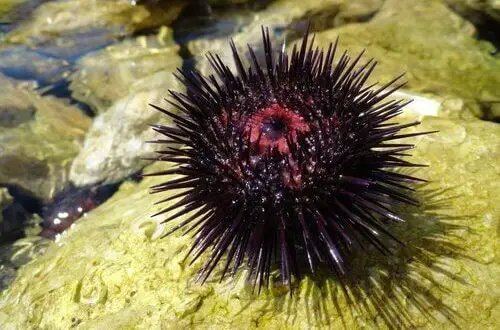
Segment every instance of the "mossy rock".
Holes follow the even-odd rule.
[[[244,271],[234,281],[224,280],[220,284],[216,275],[203,285],[192,280],[204,259],[189,265],[183,259],[193,239],[180,233],[159,239],[173,224],[159,224],[163,218],[149,218],[159,208],[152,203],[167,196],[149,195],[148,187],[159,182],[159,178],[146,178],[139,184],[127,183],[108,201],[92,211],[61,237],[46,253],[21,269],[15,282],[0,296],[0,322],[8,329],[65,329],[73,327],[81,329],[180,329],[296,329],[389,327],[494,329],[500,321],[500,313],[496,306],[500,297],[498,275],[500,267],[496,252],[499,248],[500,202],[500,127],[493,123],[423,116],[420,131],[439,130],[440,133],[410,139],[417,144],[414,160],[431,166],[415,173],[432,182],[418,189],[417,197],[423,202],[420,208],[402,210],[407,222],[403,225],[395,225],[390,228],[408,247],[395,250],[394,256],[382,256],[371,250],[352,256],[352,271],[346,281],[346,291],[342,290],[337,278],[321,274],[297,282],[293,296],[277,282],[259,295],[244,281]],[[164,169],[166,165],[157,163],[149,171]]]
[[[494,47],[487,42],[476,40],[473,25],[453,12],[443,1],[433,0],[412,1],[408,0],[387,0],[374,17],[366,23],[356,23],[316,33],[316,43],[321,47],[326,47],[339,36],[341,50],[347,49],[354,56],[366,49],[365,59],[374,58],[378,63],[372,79],[383,83],[406,71],[407,88],[415,92],[431,94],[444,98],[460,97],[466,102],[471,102],[474,114],[482,118],[490,108],[500,101],[500,74],[500,59],[490,54]]]

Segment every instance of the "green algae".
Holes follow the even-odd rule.
[[[2,211],[7,207],[12,204],[13,200],[13,198],[9,193],[7,189],[8,188],[0,188],[0,227],[2,227],[3,223],[3,216]]]
[[[12,79],[0,75],[0,80],[2,84],[0,114],[0,180],[2,184],[16,185],[25,191],[43,200],[49,200],[63,189],[68,180],[69,165],[80,149],[85,133],[90,124],[90,119],[76,107],[68,102],[51,96],[43,97],[36,92],[32,88],[19,83]]]
[[[443,97],[459,97],[463,100],[478,104],[482,108],[474,110],[477,116],[482,116],[482,110],[500,101],[500,74],[500,59],[489,54],[494,47],[487,42],[476,40],[474,26],[456,14],[441,1],[429,0],[415,2],[410,0],[389,0],[384,2],[378,13],[369,22],[352,24],[316,33],[316,42],[321,47],[325,47],[339,35],[342,50],[347,49],[353,56],[365,48],[367,51],[366,58],[374,58],[378,63],[372,79],[382,82],[387,81],[406,71],[407,88],[418,93],[426,93]]]
[[[10,20],[9,19],[8,15],[15,6],[20,4],[24,2],[24,0],[3,0],[1,4],[0,5],[0,20],[3,24],[3,22],[7,22]]]
[[[171,225],[160,224],[161,219],[148,218],[158,209],[153,204],[160,197],[148,194],[148,187],[159,180],[149,178],[138,184],[127,183],[109,200],[80,221],[41,257],[21,269],[15,282],[0,298],[0,322],[9,328],[31,328],[44,329],[77,327],[83,329],[109,328],[132,329],[166,328],[229,329],[274,329],[396,327],[416,327],[426,329],[459,327],[493,329],[500,319],[496,306],[500,296],[498,290],[498,241],[500,181],[500,128],[493,123],[424,117],[421,130],[440,130],[440,133],[412,139],[418,146],[415,153],[416,161],[431,165],[416,174],[432,182],[420,188],[417,196],[423,202],[420,208],[403,210],[408,223],[390,227],[409,247],[395,249],[395,256],[384,257],[373,251],[353,256],[353,272],[346,282],[347,292],[342,290],[337,280],[319,273],[298,283],[293,297],[277,282],[259,296],[244,282],[244,273],[233,281],[225,280],[220,284],[215,277],[202,286],[193,280],[202,259],[189,267],[183,260],[185,252],[190,245],[191,238],[175,234],[164,239],[158,239]],[[167,167],[157,163],[154,169]]]
[[[72,163],[69,176],[71,181],[78,186],[83,186],[96,183],[112,183],[122,180],[150,163],[141,158],[150,156],[155,146],[144,141],[155,140],[155,135],[149,124],[161,122],[162,114],[147,104],[165,106],[164,99],[169,90],[182,91],[184,88],[171,72],[182,66],[182,58],[178,55],[179,47],[172,39],[172,30],[162,27],[157,35],[126,40],[80,59],[79,69],[72,78],[73,97],[78,98],[93,106],[99,113],[88,132],[82,149]]]

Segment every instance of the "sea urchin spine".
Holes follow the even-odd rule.
[[[184,217],[170,232],[183,228],[194,232],[192,249],[188,252],[193,262],[209,249],[210,255],[198,274],[204,282],[224,256],[221,278],[230,273],[234,275],[243,265],[247,266],[249,279],[260,287],[268,284],[273,265],[278,265],[282,281],[291,285],[292,276],[300,278],[302,269],[308,267],[313,272],[319,263],[329,265],[333,271],[341,275],[345,273],[346,257],[353,247],[368,243],[384,253],[389,252],[381,236],[397,240],[385,227],[387,220],[398,222],[404,221],[393,210],[396,203],[417,204],[408,192],[412,190],[407,184],[424,180],[392,171],[396,168],[421,166],[402,159],[413,145],[393,141],[425,133],[400,134],[400,130],[420,123],[397,124],[388,121],[400,114],[408,101],[386,99],[405,83],[398,83],[400,76],[380,88],[365,85],[376,64],[372,59],[358,67],[362,54],[352,59],[344,52],[334,65],[337,41],[325,52],[313,47],[314,39],[309,43],[309,33],[304,36],[300,48],[294,47],[290,56],[282,50],[274,57],[268,29],[262,28],[265,65],[260,65],[254,50],[249,46],[251,65],[246,69],[233,42],[230,43],[237,69],[236,75],[214,54],[207,55],[215,74],[205,77],[195,71],[180,71],[179,79],[188,88],[186,93],[171,92],[171,103],[181,114],[152,105],[173,120],[174,126],[153,125],[153,129],[166,138],[152,142],[168,145],[154,160],[176,163],[174,168],[148,175],[179,175],[175,179],[153,186],[151,192],[158,193],[175,189],[180,191],[162,202],[177,200],[154,216],[176,210],[165,222]]]

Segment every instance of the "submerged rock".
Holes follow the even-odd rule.
[[[139,158],[150,155],[154,146],[145,142],[155,137],[149,124],[160,122],[160,113],[149,106],[150,103],[170,107],[163,100],[168,94],[169,89],[181,91],[183,89],[172,73],[182,66],[182,59],[178,54],[179,46],[171,40],[172,36],[167,28],[154,37],[142,37],[132,40],[128,40],[83,59],[80,64],[81,68],[73,78],[72,87],[75,96],[91,104],[101,112],[95,119],[85,138],[84,146],[71,166],[70,179],[76,186],[84,186],[97,183],[115,183],[138,171],[150,163]],[[112,105],[103,111],[110,104]]]
[[[195,40],[188,44],[188,49],[197,61],[197,67],[204,75],[212,72],[211,68],[206,59],[206,53],[210,51],[218,54],[224,62],[235,70],[232,60],[232,54],[228,42],[229,37],[233,39],[236,45],[243,55],[247,52],[247,44],[254,45],[261,49],[261,26],[270,28],[272,38],[284,41],[283,32],[291,25],[300,26],[305,30],[308,18],[312,19],[313,28],[320,30],[329,27],[337,16],[335,23],[339,25],[374,14],[384,1],[376,0],[350,1],[346,0],[312,0],[308,1],[282,0],[273,2],[263,10],[253,14],[252,21],[247,25],[241,28],[232,35],[214,39],[210,38]],[[276,50],[281,45],[275,44]]]
[[[0,94],[0,185],[13,185],[30,194],[45,201],[49,200],[59,191],[63,189],[68,180],[68,172],[71,161],[77,155],[86,131],[90,124],[90,119],[77,108],[62,100],[50,96],[42,97],[28,87],[24,87],[12,80],[0,75],[1,89]]]
[[[82,149],[72,164],[70,174],[70,179],[76,186],[83,186],[99,182],[106,183],[115,183],[138,171],[150,162],[142,160],[141,157],[149,156],[154,149],[154,145],[146,142],[157,138],[149,124],[164,121],[159,112],[148,105],[150,103],[161,106],[170,106],[162,100],[167,96],[167,88],[173,87],[176,82],[172,82],[171,72],[160,72],[149,78],[147,85],[154,86],[156,80],[161,88],[153,88],[149,91],[135,93],[118,101],[108,110],[96,117],[87,135]],[[162,85],[171,81],[171,86]]]
[[[41,255],[47,246],[50,245],[50,241],[36,236],[40,230],[39,224],[40,218],[35,214],[30,214],[11,196],[6,188],[0,188],[0,293],[11,284],[15,277],[17,269],[28,262],[36,256]],[[13,242],[13,240],[21,236],[27,237]]]
[[[55,58],[47,55],[41,54],[24,46],[12,46],[0,50],[0,72],[15,79],[28,80],[35,80],[39,83],[44,85],[49,84],[53,84],[67,77],[70,72],[70,64],[65,60]]]
[[[78,61],[76,72],[70,77],[71,83],[72,97],[88,104],[97,112],[102,112],[109,108],[114,102],[125,97],[130,94],[155,87],[141,84],[140,80],[157,72],[165,70],[172,71],[181,65],[178,54],[179,47],[172,39],[172,31],[164,26],[156,36],[143,36],[133,39],[128,39],[118,44],[110,46],[102,50],[89,54]],[[168,81],[164,85],[168,87]]]
[[[4,223],[3,214],[4,209],[8,207],[8,206],[12,204],[13,200],[12,196],[8,192],[7,188],[0,188],[0,228],[4,228],[3,227]],[[2,236],[2,234],[3,230],[0,229],[0,236]]]
[[[150,9],[147,5],[132,6],[127,0],[96,0],[90,3],[85,0],[70,0],[66,1],[48,2],[38,7],[30,19],[24,22],[8,35],[8,41],[13,42],[50,40],[56,36],[70,35],[75,32],[89,31],[98,28],[104,28],[115,32],[117,36],[132,33],[139,30],[162,25],[167,25],[173,21],[183,7],[183,3],[176,0],[163,2],[163,4]]]
[[[0,292],[6,289],[15,279],[17,270],[22,266],[30,261],[34,258],[43,254],[47,248],[54,243],[51,240],[35,236],[29,236],[31,237],[22,238],[11,244],[0,245]]]
[[[119,38],[130,35],[139,31],[164,25],[168,25],[177,17],[184,5],[182,0],[164,1],[155,6],[143,5],[133,6],[126,0],[95,0],[90,2],[86,0],[69,0],[67,1],[49,1],[39,6],[32,15],[30,19],[22,21],[14,30],[8,33],[5,39],[10,43],[21,43],[38,49],[52,56],[66,59],[73,60],[84,54],[115,42]]]
[[[6,20],[5,19],[5,18],[14,7],[24,2],[26,0],[3,0],[1,4],[0,5],[0,19]]]
[[[418,131],[437,130],[441,133],[410,139],[417,144],[414,161],[431,165],[415,174],[432,182],[418,189],[417,197],[422,201],[422,207],[403,210],[407,223],[390,227],[408,247],[396,250],[394,256],[382,256],[371,250],[353,257],[353,271],[346,280],[347,292],[342,290],[337,280],[318,274],[299,283],[293,296],[277,283],[260,295],[254,294],[241,275],[233,282],[225,280],[221,284],[215,276],[203,285],[194,282],[193,278],[203,259],[190,266],[183,259],[192,241],[191,235],[183,236],[179,233],[160,239],[167,230],[177,223],[160,224],[163,217],[150,218],[159,208],[154,202],[166,197],[168,193],[158,196],[148,194],[148,187],[159,182],[158,178],[147,178],[138,184],[124,183],[113,197],[94,210],[61,237],[56,246],[51,246],[46,253],[21,269],[16,280],[0,297],[0,323],[9,328],[69,328],[77,325],[82,329],[109,328],[202,328],[217,327],[223,329],[302,329],[318,327],[342,328],[391,327],[437,328],[466,327],[494,328],[500,318],[496,303],[499,299],[498,284],[499,263],[494,253],[499,249],[500,203],[500,125],[476,120],[469,121],[423,116],[429,109],[413,109],[407,116],[409,121],[418,117],[424,122]],[[168,168],[166,164],[156,163],[149,171]],[[440,102],[421,98],[420,104],[435,104]]]
[[[430,0],[416,2],[409,0],[387,0],[370,22],[346,25],[336,29],[327,30],[316,34],[316,42],[321,47],[325,47],[339,35],[341,50],[348,49],[352,56],[364,49],[368,50],[365,58],[374,58],[379,62],[372,79],[379,81],[388,81],[405,71],[408,82],[407,88],[416,92],[433,94],[441,97],[454,98],[459,97],[471,106],[479,117],[484,117],[486,111],[500,101],[500,74],[500,59],[489,54],[493,48],[490,43],[476,40],[474,26],[456,14],[443,2]]]

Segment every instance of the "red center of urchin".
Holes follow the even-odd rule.
[[[308,124],[303,117],[284,106],[274,103],[267,107],[258,111],[251,115],[245,126],[245,133],[250,134],[250,142],[257,145],[258,153],[264,153],[273,149],[277,149],[280,153],[285,154],[289,153],[289,149],[288,142],[296,142],[298,133],[308,132],[310,128]]]

